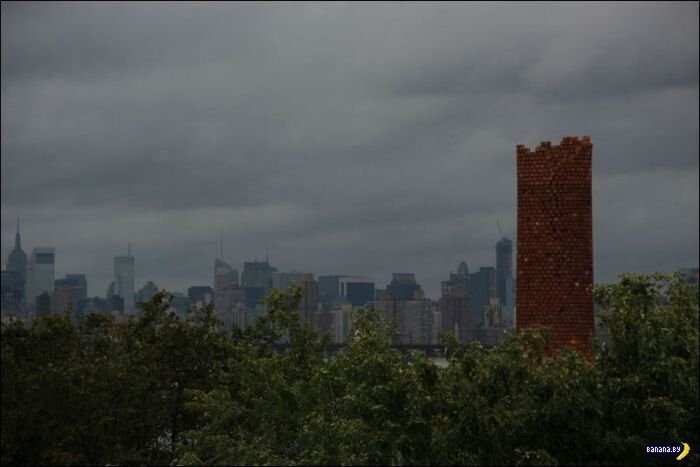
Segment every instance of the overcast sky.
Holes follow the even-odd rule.
[[[30,3],[2,2],[2,126],[1,130],[2,268],[13,245],[16,214],[21,216],[23,247],[55,246],[57,278],[72,272],[88,273],[89,295],[104,295],[113,273],[113,256],[125,253],[130,240],[136,261],[136,289],[149,279],[170,290],[186,292],[188,285],[213,283],[213,266],[223,229],[225,259],[241,270],[243,261],[263,259],[268,244],[271,264],[281,271],[298,270],[319,274],[348,273],[373,277],[382,288],[394,272],[414,272],[430,298],[438,297],[440,283],[465,259],[471,270],[495,264],[498,219],[508,237],[516,239],[516,144],[533,147],[543,140],[559,142],[564,135],[590,135],[593,143],[594,268],[596,281],[612,281],[622,272],[669,271],[698,264],[698,88],[698,3],[557,4],[362,3]]]

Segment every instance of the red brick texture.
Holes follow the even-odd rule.
[[[535,325],[545,325],[551,330],[550,354],[555,354],[565,346],[571,347],[591,358],[591,339],[594,332],[592,222],[591,166],[592,162],[592,145],[587,135],[580,140],[576,137],[565,137],[559,146],[553,146],[547,141],[541,143],[534,152],[522,145],[517,146],[518,203],[516,320],[518,334],[522,329]]]

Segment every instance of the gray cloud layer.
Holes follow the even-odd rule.
[[[210,282],[219,229],[224,229],[227,258],[234,263],[264,257],[266,243],[277,268],[371,275],[383,286],[393,271],[414,271],[430,296],[437,297],[440,282],[464,258],[473,269],[495,263],[496,219],[515,238],[515,145],[589,133],[594,142],[594,235],[596,280],[609,281],[623,271],[669,270],[698,263],[698,5],[694,3],[614,4],[549,4],[139,3],[6,3],[2,3],[2,262],[12,248],[15,214],[21,213],[25,249],[48,244],[57,247],[57,272],[88,272],[91,294],[103,294],[111,277],[112,257],[123,252],[129,239],[137,257],[137,288],[148,279],[174,290]]]

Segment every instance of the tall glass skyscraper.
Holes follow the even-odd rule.
[[[130,315],[135,313],[135,263],[134,258],[130,253],[126,256],[118,256],[114,257],[114,294],[120,296],[124,301],[124,315]]]
[[[473,327],[477,327],[483,323],[483,317],[484,307],[490,304],[490,299],[496,297],[496,270],[492,267],[481,267],[478,272],[474,272],[469,275],[468,288],[470,318]]]
[[[508,297],[508,288],[513,286],[506,284],[513,279],[512,260],[512,241],[504,236],[496,245],[496,292],[501,304],[512,308],[513,304],[508,301],[512,301],[512,297]]]
[[[35,247],[32,251],[29,263],[27,269],[27,303],[30,308],[36,309],[36,297],[45,292],[52,298],[55,286],[55,249],[51,247]]]

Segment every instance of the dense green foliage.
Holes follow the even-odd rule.
[[[223,330],[211,308],[192,310],[187,320],[168,312],[168,295],[159,292],[145,307],[144,317],[116,324],[111,317],[92,315],[76,326],[67,315],[40,317],[27,326],[17,321],[2,325],[2,464],[170,464],[179,465],[254,464],[369,464],[373,465],[434,464],[645,464],[676,463],[674,455],[647,455],[645,446],[690,444],[692,451],[683,463],[698,464],[698,453],[698,289],[678,277],[625,275],[618,284],[597,287],[596,297],[606,311],[603,318],[610,333],[607,345],[598,345],[593,363],[568,350],[553,358],[545,357],[546,330],[534,330],[511,338],[494,350],[475,344],[464,348],[448,336],[448,367],[440,369],[420,353],[403,353],[391,348],[392,328],[371,310],[355,316],[355,334],[343,352],[325,355],[325,340],[298,320],[295,311],[302,291],[271,292],[267,299],[269,313],[247,329]],[[271,344],[286,335],[292,344],[288,351],[274,352]]]

